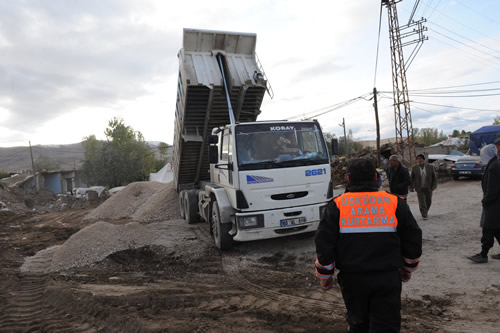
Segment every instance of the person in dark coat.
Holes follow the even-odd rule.
[[[482,235],[481,239],[482,249],[480,253],[466,258],[477,263],[484,263],[488,262],[488,252],[493,247],[495,237],[500,245],[500,154],[500,138],[498,138],[493,142],[496,146],[496,155],[493,156],[488,163],[483,176],[482,181],[483,198],[481,202],[483,207],[480,225],[482,228]],[[490,256],[495,259],[500,259],[500,253]]]
[[[401,164],[400,160],[398,155],[393,155],[389,157],[389,163],[390,165],[387,169],[387,177],[389,181],[390,192],[404,198],[406,198],[408,194],[408,188],[411,184],[410,174],[407,168]]]
[[[315,236],[316,254],[315,269],[322,289],[327,290],[333,287],[333,279],[335,268],[339,270],[337,277],[347,311],[346,318],[349,324],[349,332],[399,332],[401,320],[400,314],[402,282],[408,282],[419,263],[422,252],[422,232],[414,218],[405,200],[393,194],[378,190],[376,183],[376,170],[372,163],[365,159],[354,159],[347,168],[349,184],[345,193],[328,202]]]
[[[432,202],[432,193],[437,187],[437,177],[436,172],[433,166],[429,164],[425,163],[425,156],[422,154],[418,154],[416,158],[417,165],[413,166],[411,173],[411,184],[409,189],[411,192],[416,191],[419,204],[419,209],[424,220],[428,219],[428,212],[431,206]]]

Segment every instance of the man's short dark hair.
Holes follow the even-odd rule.
[[[347,170],[349,176],[352,183],[357,183],[369,181],[373,181],[376,170],[373,164],[370,160],[366,159],[353,159],[350,163]]]
[[[493,143],[496,145],[500,145],[500,137],[499,137],[495,139]]]
[[[425,160],[425,156],[423,154],[419,154],[415,157],[417,158],[421,157],[424,161]]]

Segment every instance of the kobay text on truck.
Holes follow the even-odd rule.
[[[235,241],[248,241],[292,235],[316,230],[319,223],[321,211],[332,192],[331,174],[328,151],[320,126],[316,121],[289,122],[285,121],[256,121],[264,95],[269,90],[267,80],[255,56],[256,34],[184,29],[183,46],[178,55],[180,68],[178,80],[175,125],[173,163],[175,185],[178,192],[181,214],[190,224],[202,220],[210,223],[210,229],[214,236],[216,246],[220,249],[229,249]]]

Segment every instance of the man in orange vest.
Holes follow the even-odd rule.
[[[399,332],[401,320],[400,310],[402,282],[408,282],[419,263],[422,250],[422,233],[405,200],[393,194],[377,190],[376,179],[376,169],[370,161],[365,159],[357,159],[352,161],[348,167],[348,186],[345,193],[335,198],[328,203],[315,236],[317,258],[315,263],[317,276],[320,280],[320,285],[325,291],[333,287],[332,278],[336,267],[339,271],[337,278],[347,310],[346,316],[349,326],[349,332]]]

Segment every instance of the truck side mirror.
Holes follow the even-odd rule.
[[[209,163],[212,164],[217,164],[218,162],[218,147],[214,145],[210,145],[209,148]],[[216,138],[218,137],[216,136],[215,136]]]
[[[208,138],[208,143],[211,144],[217,144],[218,142],[218,136],[216,135],[209,135]]]
[[[331,149],[332,155],[338,155],[338,139],[334,138],[332,138],[331,143]]]

